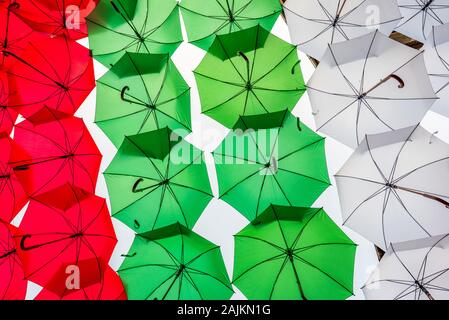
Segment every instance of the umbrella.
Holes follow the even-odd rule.
[[[317,127],[320,131],[353,148],[357,147],[366,134],[374,134],[415,125],[420,122],[428,110],[437,99],[428,76],[422,52],[408,47],[397,42],[376,31],[370,34],[351,40],[329,46],[320,64],[308,83],[308,91]]]
[[[14,230],[14,227],[0,220],[0,300],[24,300],[26,295],[27,285],[27,280],[24,279],[24,275],[21,263],[17,255],[14,242],[12,237],[11,230]]]
[[[115,0],[111,1],[101,1],[91,15],[87,18],[87,22],[89,31],[89,42],[95,58],[104,65],[108,67],[118,61],[125,52],[156,53],[168,53],[171,55],[183,41],[180,22],[178,6],[176,0],[167,0],[163,1],[153,0]]]
[[[78,40],[87,36],[87,30],[85,18],[95,7],[98,0],[9,0],[13,5],[13,12],[18,16],[33,29],[47,34],[52,37],[64,35],[74,40]]]
[[[368,280],[365,286],[362,288],[366,298],[370,300],[445,300],[449,299],[449,281],[448,274],[449,248],[448,235],[442,235],[429,238],[391,244],[388,250]]]
[[[124,284],[130,300],[227,300],[232,296],[233,292],[219,247],[179,224],[175,224],[141,235],[137,235],[124,262],[118,272]]]
[[[289,0],[284,3],[284,10],[291,37],[293,42],[298,45],[299,50],[316,59],[320,60],[327,48],[328,44],[332,44],[356,38],[369,33],[376,29],[388,36],[398,24],[402,17],[395,0],[311,0],[307,1]]]
[[[415,126],[391,132],[367,136],[349,159],[335,176],[337,184],[343,216],[344,224],[385,250],[390,243],[400,242],[437,235],[449,232],[449,221],[446,217],[449,213],[449,146],[419,126]]]
[[[216,34],[224,34],[249,28],[259,24],[267,30],[271,30],[282,10],[279,0],[222,0],[212,1],[206,5],[203,0],[184,0],[180,3],[180,7],[186,28],[188,38],[191,43],[205,50],[207,50],[214,40]]]
[[[202,152],[183,140],[167,128],[166,128],[126,137],[112,162],[104,173],[110,197],[113,216],[134,230],[139,233],[148,231],[178,222],[179,222],[191,229],[213,196],[210,187],[207,171]]]
[[[10,134],[18,115],[14,108],[9,107],[9,98],[10,94],[9,93],[8,78],[6,73],[0,70],[0,133],[5,133]]]
[[[125,135],[131,135],[163,128],[167,126],[174,130],[183,130],[187,133],[191,131],[190,98],[190,89],[172,61],[167,54],[153,54],[125,53],[109,72],[97,81],[97,96],[96,123],[107,135],[118,148]]]
[[[434,89],[437,95],[440,99],[433,106],[432,110],[446,116],[449,116],[449,23],[444,25],[433,27],[432,32],[424,47],[425,51],[424,56],[429,75]]]
[[[213,153],[218,178],[220,198],[230,204],[250,220],[254,219],[271,204],[282,205],[310,206],[330,184],[327,169],[324,146],[324,138],[318,135],[303,124],[286,110],[277,113],[255,116],[242,116],[231,132]]]
[[[34,195],[48,191],[65,183],[70,183],[91,192],[95,190],[97,178],[102,157],[82,119],[57,112],[47,108],[43,108],[27,120],[22,122],[15,127],[14,141],[10,163],[28,195]]]
[[[251,223],[235,235],[235,252],[233,284],[237,286],[248,299],[267,300],[292,299],[309,300],[344,300],[353,294],[353,276],[356,245],[338,227],[327,215],[323,209],[281,206],[272,205]]]
[[[0,205],[0,220],[11,222],[23,207],[26,203],[28,199],[21,185],[9,164],[9,159],[13,142],[5,133],[0,133]]]
[[[23,53],[19,56],[12,52],[2,52],[16,61],[13,68],[8,72],[10,80],[10,91],[15,92],[10,98],[10,106],[19,106],[18,111],[27,118],[44,106],[73,115],[95,86],[93,61],[88,49],[64,37],[54,39],[50,39],[30,44]]]
[[[398,0],[398,4],[403,18],[395,30],[418,41],[425,42],[428,36],[431,32],[433,26],[441,25],[449,22],[449,3],[445,0]]]
[[[201,100],[202,112],[230,129],[238,119],[239,115],[253,115],[274,112],[293,108],[305,91],[304,82],[299,64],[296,47],[276,37],[258,25],[254,27],[224,35],[217,35],[206,55],[194,72]]]
[[[54,282],[55,274],[58,278],[64,273],[68,283],[73,284],[69,276],[73,275],[79,278],[74,280],[73,285],[78,281],[81,288],[87,287],[89,284],[99,282],[105,262],[109,260],[117,241],[106,203],[105,199],[68,184],[66,184],[48,192],[32,198],[25,214],[14,237],[18,254],[23,264],[26,278],[54,292],[65,292],[66,282]]]

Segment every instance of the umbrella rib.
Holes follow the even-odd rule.
[[[244,87],[243,89],[233,96],[224,101],[213,107],[204,111],[204,113],[209,113],[214,110],[221,107],[225,104],[233,100],[239,96],[247,90]]]
[[[272,296],[273,296],[276,285],[279,279],[281,274],[285,267],[288,261],[288,256],[286,256],[276,276],[271,289],[269,297],[269,300],[272,300]]]
[[[310,176],[308,175],[297,172],[292,171],[287,169],[284,169],[280,167],[278,167],[278,170],[282,171],[295,175],[301,176],[306,178],[326,185],[328,186],[331,184],[327,181],[324,181]]]
[[[324,141],[324,139],[325,138],[321,137],[319,139],[303,146],[279,158],[278,161],[279,162],[284,159],[287,158],[292,155],[303,150],[316,144],[320,143]]]
[[[197,188],[193,188],[193,187],[177,183],[171,181],[170,184],[176,186],[189,189],[194,191],[199,192],[206,195],[213,197],[213,195],[205,191],[201,190]]]
[[[395,184],[399,182],[410,175],[418,171],[427,167],[443,161],[445,161],[449,159],[449,155],[448,157],[446,157],[439,159],[433,161],[420,166],[414,169],[407,173],[402,175],[394,180],[393,183]]]
[[[260,241],[282,252],[282,254],[285,253],[285,248],[283,248],[277,245],[262,238],[254,237],[255,236],[242,235],[238,234],[233,237],[235,237],[246,238],[258,241]]]
[[[227,58],[229,62],[230,62],[234,69],[240,77],[245,84],[247,82],[235,65],[231,59],[231,58],[224,45],[221,40],[219,36],[216,37],[216,38]]]
[[[188,270],[188,274],[192,273],[210,277],[217,281],[230,290],[233,291],[232,287],[231,287],[220,279],[219,278],[208,273],[197,269],[189,267],[185,269]]]
[[[153,162],[152,159],[150,159],[142,149],[130,139],[127,140],[138,149],[146,159],[148,159],[150,163],[154,168],[155,170],[158,174],[160,178],[160,179],[164,179],[163,175],[162,174],[157,167]]]
[[[365,178],[357,177],[353,176],[343,175],[335,174],[334,177],[339,178],[343,178],[354,179],[362,181],[371,183],[385,187],[385,184],[377,181]]]
[[[266,179],[267,175],[264,175],[262,181],[257,200],[255,213],[255,217],[257,217],[259,212],[259,208],[262,192],[264,188],[264,186]]]
[[[277,259],[282,258],[285,256],[285,253],[282,253],[278,255],[261,261],[250,267],[241,273],[236,277],[233,279],[232,283],[236,284],[235,283],[246,274],[256,268],[266,263],[277,260]]]
[[[259,173],[260,172],[259,168],[258,170],[251,174],[246,177],[238,182],[221,194],[219,198],[221,199],[236,187],[240,184],[251,178],[255,175]]]
[[[197,71],[193,71],[194,74],[197,75],[204,77],[210,80],[216,81],[225,84],[235,86],[242,88],[244,88],[244,85],[242,84],[232,82],[218,79],[201,73]]]
[[[187,277],[186,278],[188,282],[189,281],[197,292],[200,297],[201,300],[204,300],[203,296],[198,287],[191,276],[187,270],[186,270],[184,271],[183,272],[183,276]],[[182,282],[183,277],[181,277],[181,284]],[[181,288],[181,286],[179,289],[180,292]],[[180,295],[179,296],[180,298]]]
[[[166,185],[164,185],[161,192],[159,204],[156,215],[153,222],[152,230],[154,230],[158,219],[160,215],[163,203],[165,197],[165,193],[167,188]]]
[[[198,15],[206,18],[218,20],[223,20],[228,21],[229,17],[227,16],[213,16],[204,14],[197,11],[195,11],[186,7],[181,4],[179,4],[179,7],[183,10],[187,11],[196,15]]]
[[[177,268],[176,266],[168,264],[158,264],[151,263],[147,264],[137,265],[136,266],[121,268],[120,267],[119,272],[127,271],[136,269],[140,268],[151,267],[157,267],[169,269],[174,270],[178,269]]]
[[[268,70],[266,73],[261,76],[256,80],[252,82],[252,85],[254,85],[259,82],[283,63],[291,54],[296,52],[296,46],[293,46],[292,44],[292,49],[288,52],[286,56],[281,59],[278,63],[274,65],[272,69]]]
[[[263,167],[264,163],[259,162],[255,160],[246,159],[242,157],[239,157],[235,155],[231,155],[220,153],[215,151],[211,154],[218,156],[226,157],[231,158],[237,160],[245,161],[251,164],[255,164],[262,165]]]
[[[390,175],[388,180],[391,181],[393,178],[396,171],[397,166],[399,162],[399,159],[408,141],[410,141],[411,137],[418,127],[417,125],[414,130],[412,130],[402,144],[400,149],[398,153],[395,158]]]
[[[175,193],[172,189],[168,183],[167,186],[167,187],[170,193],[174,199],[179,208],[183,218],[186,226],[188,226],[189,225],[186,214],[185,213]]]
[[[353,210],[343,222],[343,225],[345,225],[352,217],[360,207],[369,201],[373,199],[387,190],[387,187],[383,185],[383,186],[365,199],[356,206]]]

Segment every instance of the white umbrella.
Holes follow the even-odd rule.
[[[437,95],[440,99],[435,104],[432,108],[432,110],[441,114],[449,117],[449,22],[448,24],[437,26],[433,28],[428,40],[425,45],[425,55],[424,55],[426,64],[430,77],[432,83]]]
[[[421,127],[417,126],[380,134],[367,136],[353,154],[335,176],[341,205],[344,224],[385,250],[390,243],[400,242],[449,233],[449,146]]]
[[[344,42],[330,45],[313,75],[308,83],[308,92],[318,130],[353,148],[357,147],[366,134],[374,134],[415,125],[420,122],[437,98],[432,87],[425,65],[422,52],[406,46],[387,37],[379,32],[375,31],[367,35]]]
[[[449,235],[443,235],[424,239],[392,244],[362,289],[367,300],[445,300],[449,299]]]
[[[441,25],[449,22],[449,1],[445,0],[398,0],[398,4],[403,18],[396,29],[396,31],[421,42],[425,42],[432,29],[433,26]]]
[[[389,35],[394,29],[402,18],[398,8],[396,0],[287,0],[284,5],[284,10],[291,37],[293,42],[298,45],[298,49],[318,60],[322,57],[329,43],[335,43],[352,39],[371,32],[375,29],[379,29],[383,33]]]

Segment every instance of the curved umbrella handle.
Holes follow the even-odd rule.
[[[300,119],[298,117],[297,119],[297,127],[299,131],[302,131]]]
[[[129,258],[135,257],[137,254],[137,252],[132,253],[134,254],[121,254],[122,257]]]
[[[131,103],[135,103],[132,101],[127,99],[125,96],[126,91],[129,91],[130,90],[129,86],[124,86],[121,91],[120,96],[122,101],[128,102]]]
[[[17,2],[12,2],[14,3],[10,3],[7,8],[8,8],[8,10],[14,9],[18,9],[20,8],[20,4]]]
[[[134,184],[132,188],[132,192],[134,193],[138,193],[143,191],[142,189],[138,189],[138,185],[145,180],[143,178],[139,178]]]
[[[299,59],[293,66],[291,70],[291,73],[292,75],[295,74],[295,69],[300,63]]]
[[[393,74],[388,78],[392,78],[399,82],[398,88],[403,88],[405,87],[405,83],[403,79],[398,76],[394,74]]]
[[[28,234],[29,235],[25,235],[21,238],[20,245],[21,250],[26,251],[30,250],[36,247],[37,246],[34,246],[26,247],[25,244],[26,239],[33,237],[32,236]]]
[[[29,234],[25,235],[21,238],[20,245],[20,249],[23,251],[27,251],[39,248],[48,245],[60,242],[65,240],[72,239],[82,236],[82,233],[75,233],[77,234],[69,235],[69,236],[58,239],[52,240],[47,242],[34,245],[30,246],[26,246],[25,243],[26,240],[32,237],[33,236]]]

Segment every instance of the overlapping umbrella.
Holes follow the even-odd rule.
[[[176,0],[167,0],[163,1],[153,0],[115,0],[111,1],[101,1],[91,15],[87,18],[87,22],[89,31],[89,43],[95,58],[105,66],[109,67],[119,60],[125,52],[156,53],[167,53],[172,54],[183,40],[181,30],[178,6]]]
[[[242,116],[231,132],[213,153],[218,178],[220,198],[233,206],[247,218],[252,221],[271,204],[282,205],[310,206],[330,184],[327,169],[324,147],[324,138],[316,134],[288,112],[288,110],[280,112],[256,116]]]
[[[112,211],[113,216],[123,222],[138,233],[145,232],[178,222],[191,229],[213,196],[211,190],[207,171],[202,152],[179,137],[167,128],[157,130],[126,137],[112,162],[104,173],[111,201]]]
[[[308,91],[317,127],[321,131],[349,146],[355,148],[362,140],[366,134],[374,134],[398,129],[414,125],[420,122],[426,113],[437,99],[428,76],[422,52],[403,45],[376,31],[367,35],[351,40],[329,46],[320,64],[308,83]]]
[[[121,144],[125,135],[131,135],[163,128],[167,126],[174,130],[181,129],[186,134],[191,131],[190,100],[190,88],[185,81],[167,54],[150,54],[126,53],[114,66],[109,72],[97,81],[97,96],[96,123],[106,134],[117,147]]]
[[[219,247],[179,224],[175,224],[141,235],[137,235],[124,262],[118,272],[124,283],[129,299],[137,300],[227,300],[232,296],[233,292]]]
[[[319,61],[327,49],[328,45],[356,38],[369,33],[376,29],[388,36],[398,24],[402,17],[395,0],[311,0],[307,1],[293,0],[287,0],[284,5],[284,10],[291,37],[294,44],[298,45],[298,49]]]
[[[278,206],[271,206],[235,236],[235,255],[233,283],[250,299],[297,299],[301,300],[346,299],[353,294],[353,275],[356,246],[337,226],[322,209]]]
[[[194,72],[201,100],[202,112],[229,128],[233,126],[241,115],[254,115],[279,111],[287,109],[292,110],[305,90],[303,79],[299,64],[296,47],[274,36],[262,27],[258,26],[223,35],[217,35],[207,54]]]
[[[415,126],[391,132],[367,136],[362,143],[335,176],[341,204],[344,224],[351,228],[386,251],[388,244],[438,235],[449,232],[449,221],[447,217],[449,210],[449,146],[419,126]]]
[[[11,131],[18,116],[18,114],[15,109],[9,106],[9,99],[10,95],[9,91],[8,78],[6,73],[0,70],[0,132],[7,133],[8,135]]]
[[[205,50],[209,48],[217,34],[224,34],[249,28],[260,24],[265,30],[271,30],[282,10],[279,0],[223,0],[211,1],[206,4],[200,0],[184,0],[180,2],[180,7],[186,28],[188,38],[191,43]]]

